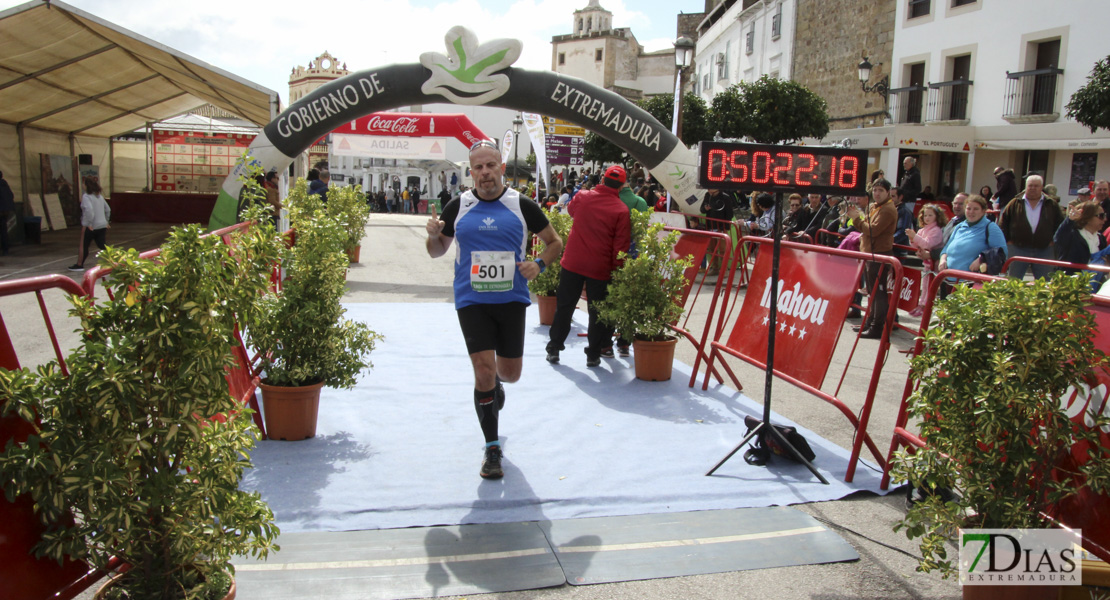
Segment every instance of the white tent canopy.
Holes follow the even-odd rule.
[[[259,126],[268,123],[280,110],[279,94],[56,0],[37,0],[0,12],[0,167],[20,198],[26,195],[27,164],[37,164],[37,152],[58,152],[59,140],[50,140],[43,149],[28,147],[28,140],[60,137],[63,148],[67,137],[71,149],[75,143],[97,147],[106,145],[105,139],[130,132],[210,103]],[[14,171],[22,174],[20,183],[13,180]]]

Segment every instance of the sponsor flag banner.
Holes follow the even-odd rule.
[[[549,178],[546,152],[541,150],[546,148],[543,118],[538,113],[522,112],[524,122],[532,147],[538,151],[535,151],[537,172],[539,181],[548,182]],[[539,187],[537,184],[536,189],[537,198],[539,193]]]
[[[501,147],[502,163],[507,164],[512,151],[514,138],[513,132],[510,130],[506,130],[505,134],[504,134]]]
[[[775,366],[777,370],[815,388],[820,388],[828,368],[853,296],[857,288],[862,266],[856,259],[804,251],[785,247],[781,251],[780,275],[775,352]],[[771,283],[771,245],[763,245],[757,258],[743,306],[727,342],[729,348],[761,362],[766,359],[767,354]]]
[[[331,150],[333,154],[344,156],[354,156],[393,159],[411,159],[446,160],[447,139],[435,137],[390,137],[343,134],[333,134]]]

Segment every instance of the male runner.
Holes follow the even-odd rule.
[[[434,213],[427,223],[426,249],[433,259],[444,254],[457,238],[454,286],[455,306],[475,375],[474,403],[486,444],[480,475],[488,479],[502,478],[502,451],[498,435],[498,414],[505,400],[502,382],[517,382],[521,376],[526,307],[531,303],[526,281],[533,279],[562,253],[563,242],[537,204],[503,184],[504,165],[498,148],[489,140],[482,140],[470,148],[470,164],[475,187],[448,203],[440,220]],[[527,241],[532,233],[537,233],[546,246],[536,261],[526,260]]]

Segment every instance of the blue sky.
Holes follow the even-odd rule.
[[[329,0],[325,2],[278,0],[62,0],[68,4],[275,91],[288,103],[288,77],[293,66],[306,64],[326,50],[354,71],[385,64],[417,62],[422,51],[444,51],[443,35],[454,25],[464,25],[476,32],[480,40],[507,37],[523,40],[525,49],[515,66],[533,69],[551,68],[551,36],[570,33],[573,9],[586,7],[588,0],[410,0]],[[601,0],[600,5],[613,13],[615,27],[629,27],[648,52],[670,46],[675,37],[677,12],[702,12],[705,0]],[[25,3],[20,1],[0,0],[0,11]]]

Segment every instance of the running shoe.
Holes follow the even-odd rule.
[[[484,457],[480,473],[481,477],[487,479],[498,479],[502,478],[504,474],[502,468],[502,448],[498,445],[486,446]]]
[[[546,358],[547,362],[554,364],[558,364],[560,359],[559,352],[557,351],[548,351]]]
[[[604,348],[600,353],[600,357],[605,358],[614,358],[615,356],[614,351],[612,347]]]
[[[618,350],[619,356],[624,357],[630,357],[630,346],[626,345],[618,345]]]
[[[82,272],[86,269],[84,267],[78,264],[75,264],[68,267],[69,272],[70,271],[78,272]]]

